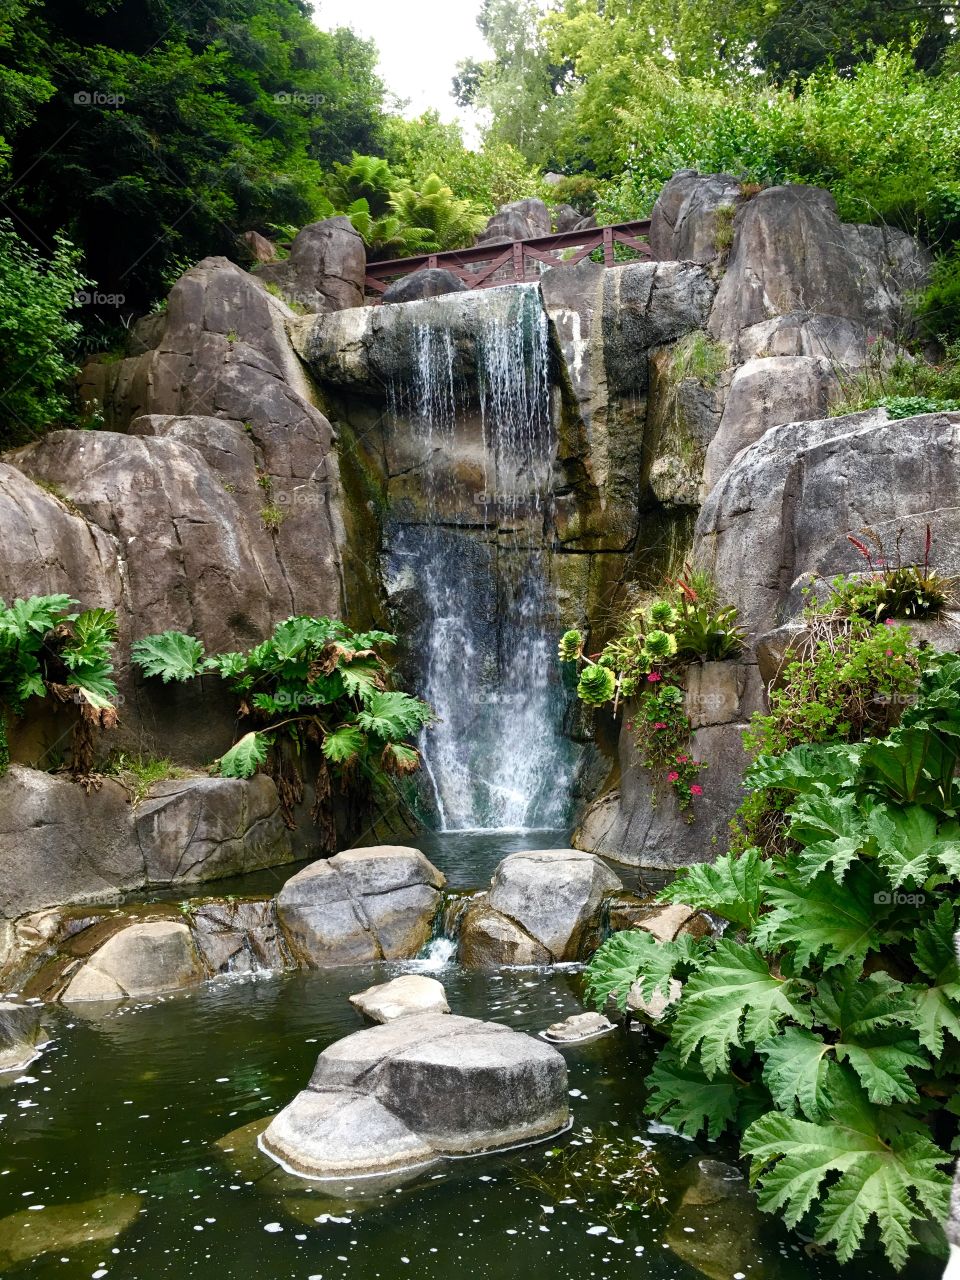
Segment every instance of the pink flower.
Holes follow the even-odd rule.
[[[677,758],[678,762],[683,764],[688,762],[689,757],[686,755],[678,755]]]
[[[893,656],[893,651],[892,649],[888,649],[886,650],[885,651],[885,656],[889,657]]]
[[[693,796],[699,796],[703,794],[703,788],[698,784],[693,784],[690,788],[690,794]]]
[[[628,721],[626,725],[628,731],[632,731],[634,727],[634,725],[632,721]]]
[[[662,679],[658,672],[650,672],[647,676],[647,681],[653,683],[658,682]]]
[[[895,621],[892,617],[885,620],[884,625],[889,627],[895,625]]]
[[[674,771],[667,774],[667,778],[668,782],[673,783],[679,780],[679,773]]]
[[[664,722],[655,722],[652,727],[655,731],[659,731],[667,728],[667,724]]]

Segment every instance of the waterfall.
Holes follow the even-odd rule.
[[[421,656],[421,688],[440,720],[423,735],[421,746],[442,830],[561,828],[565,823],[576,747],[561,734],[564,701],[554,657],[559,620],[550,579],[551,477],[556,444],[553,431],[547,320],[537,286],[525,284],[409,304],[403,377],[391,387],[390,404],[396,431],[411,433],[419,449],[418,492],[407,500],[416,510],[392,519],[387,536],[388,575],[416,601],[406,628]]]

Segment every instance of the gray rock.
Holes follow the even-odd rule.
[[[360,993],[349,997],[350,1003],[373,1022],[385,1023],[401,1017],[417,1014],[444,1014],[450,1012],[443,985],[436,979],[421,974],[404,974],[385,983],[371,987]]]
[[[477,238],[477,246],[526,239],[549,235],[552,230],[552,221],[549,209],[543,201],[535,198],[527,198],[502,206],[489,220],[486,227]]]
[[[175,922],[160,921],[152,923],[133,924],[113,935],[99,950],[95,951],[71,979],[61,998],[65,1003],[116,1000],[131,997],[141,998],[185,988],[200,982],[207,976],[199,958],[188,925]]]
[[[575,849],[515,853],[503,860],[496,869],[488,897],[489,907],[510,918],[547,949],[553,959],[559,961],[579,958],[580,945],[589,924],[597,918],[605,893],[622,888],[622,882],[600,859]]]
[[[280,262],[269,262],[254,268],[258,278],[278,286],[287,300],[311,311],[324,312],[360,306],[363,302],[366,267],[366,252],[362,239],[346,216],[338,216],[308,225],[299,232],[292,243],[288,258]]]
[[[701,176],[694,170],[683,170],[674,175],[660,192],[651,215],[650,242],[654,257],[661,260],[686,261],[706,264],[714,261],[721,255],[716,245],[717,208],[732,208],[740,202],[741,181],[727,174]]]
[[[273,242],[254,230],[249,230],[240,237],[241,241],[251,261],[259,263],[268,263],[276,261],[278,257],[276,247]]]
[[[316,862],[288,880],[277,897],[277,913],[290,946],[300,962],[311,968],[381,959],[412,958],[429,939],[445,878],[418,850],[399,846],[376,846],[345,851],[328,860]]]
[[[468,285],[452,271],[440,268],[424,268],[391,283],[380,298],[383,305],[415,301],[440,295],[467,291]]]
[[[553,962],[550,951],[515,922],[489,906],[485,899],[469,907],[463,917],[458,938],[458,960],[467,968],[492,969],[504,966],[545,966]]]
[[[823,418],[827,413],[831,399],[840,391],[839,380],[829,360],[819,356],[777,356],[750,360],[735,371],[725,402],[719,426],[706,451],[703,479],[704,492],[708,492],[722,475],[740,450],[756,442],[769,427],[802,420]]]
[[[231,973],[282,972],[296,966],[278,923],[273,899],[212,901],[206,902],[192,911],[190,922],[193,939],[205,968],[212,974]]]
[[[36,1058],[38,1051],[36,1046],[40,1037],[39,1010],[35,1005],[20,1004],[7,1001],[0,1001],[0,1075],[23,1069]]]
[[[560,1055],[544,1043],[500,1025],[450,1015],[422,1014],[405,1017],[334,1043],[321,1054],[308,1087],[272,1121],[260,1140],[262,1149],[296,1171],[314,1177],[346,1177],[428,1165],[443,1156],[473,1154],[547,1136],[564,1127],[568,1117],[566,1065]]]
[[[144,884],[143,858],[132,834],[126,793],[116,781],[105,779],[100,789],[88,792],[69,778],[12,765],[0,779],[0,918],[14,919],[29,912],[69,902],[94,901]]]
[[[92,1244],[112,1241],[132,1224],[140,1211],[144,1197],[136,1194],[111,1192],[87,1201],[75,1201],[65,1204],[48,1204],[41,1213],[23,1209],[0,1220],[0,1267],[6,1270],[47,1254],[82,1250]]]
[[[548,1027],[544,1033],[544,1037],[552,1042],[569,1044],[590,1041],[615,1030],[615,1024],[601,1014],[592,1011],[573,1015]]]
[[[583,229],[581,224],[586,221],[582,212],[569,204],[561,204],[552,207],[552,214],[553,230],[560,233],[576,229]]]
[[[654,1024],[660,1021],[669,1007],[681,998],[682,984],[677,979],[671,979],[666,994],[658,990],[649,999],[643,996],[641,981],[637,981],[631,986],[627,996],[626,1005],[627,1011],[642,1020]]]
[[[154,883],[202,881],[243,874],[265,867],[278,866],[293,860],[290,832],[283,821],[275,781],[261,774],[246,780],[198,776],[156,784],[134,815],[135,834],[142,852],[147,880]]]

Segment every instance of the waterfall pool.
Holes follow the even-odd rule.
[[[397,1191],[341,1200],[324,1196],[323,1185],[283,1173],[254,1147],[256,1133],[306,1084],[317,1055],[327,1044],[365,1025],[346,997],[370,985],[427,966],[423,960],[290,974],[223,978],[183,994],[116,1006],[51,1006],[44,1019],[51,1042],[22,1075],[0,1077],[0,1275],[135,1280],[189,1276],[198,1280],[385,1280],[478,1277],[494,1280],[594,1280],[626,1276],[670,1280],[829,1280],[893,1277],[880,1258],[842,1268],[757,1211],[747,1185],[730,1166],[737,1154],[727,1145],[689,1141],[643,1116],[643,1082],[653,1060],[654,1041],[648,1031],[621,1032],[566,1050],[573,1125],[564,1135],[520,1150],[450,1162]],[[452,948],[427,963],[444,984],[453,1012],[494,1020],[533,1034],[581,1008],[579,967],[468,972],[451,961]],[[457,881],[483,885],[499,859],[515,848],[545,847],[529,832],[473,834],[416,841]],[[936,1264],[912,1266],[914,1280],[935,1280]],[[547,846],[566,843],[557,833],[540,833]]]

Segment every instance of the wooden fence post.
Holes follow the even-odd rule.
[[[603,259],[605,267],[610,267],[614,265],[615,258],[614,253],[613,226],[606,226],[602,229]]]
[[[525,275],[523,248],[522,243],[518,241],[513,243],[513,263],[514,277],[517,282],[523,282]]]

